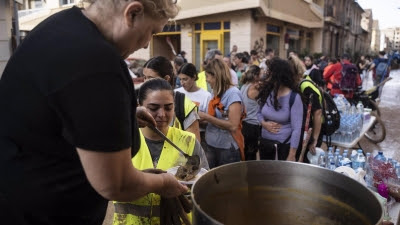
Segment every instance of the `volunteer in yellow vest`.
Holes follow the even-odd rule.
[[[307,100],[308,101],[310,95],[312,94],[312,105],[310,121],[309,127],[313,127],[312,132],[306,151],[306,154],[309,150],[311,154],[315,154],[316,152],[315,148],[321,146],[322,142],[321,128],[323,120],[322,113],[322,94],[318,88],[317,84],[313,81],[309,75],[313,74],[312,75],[315,80],[319,83],[323,83],[322,76],[317,69],[307,71],[303,63],[298,57],[293,55],[294,56],[289,56],[288,61],[291,66],[294,73],[295,79],[300,85],[300,90]],[[308,162],[307,156],[305,157],[303,162]],[[318,81],[318,76],[320,78]],[[300,145],[301,148],[301,142]]]
[[[204,61],[204,67],[212,60],[216,58],[221,59],[222,61],[223,57],[222,53],[220,50],[216,49],[212,49],[208,51],[207,52]],[[206,75],[205,71],[201,71],[203,72],[198,73],[198,80],[196,81],[196,85],[201,88],[202,88],[207,91],[211,91],[209,87],[208,89],[208,85],[206,81]]]
[[[168,126],[174,117],[174,93],[172,87],[164,79],[153,79],[144,83],[139,90],[139,104],[147,109],[156,121],[157,127],[161,131],[178,146],[189,155],[199,155],[201,160],[200,167],[202,168],[209,169],[208,163],[203,150],[199,142],[192,133]],[[156,133],[149,128],[141,128],[141,145],[137,154],[132,158],[132,162],[135,167],[141,170],[157,168],[158,169],[165,170],[185,163],[185,157],[179,153],[176,149],[166,142]],[[115,209],[113,225],[128,225],[139,224],[143,225],[160,223],[160,196],[150,192],[148,195],[133,202],[114,202]]]
[[[200,139],[199,116],[197,112],[197,107],[195,103],[194,103],[182,93],[176,93],[174,97],[175,109],[175,114],[173,119],[170,125],[177,128],[194,133],[198,141]],[[171,62],[166,58],[162,56],[158,56],[150,59],[144,64],[143,73],[145,81],[155,78],[161,78],[167,80],[172,87],[174,87],[173,80],[173,68]]]

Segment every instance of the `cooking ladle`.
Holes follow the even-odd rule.
[[[197,155],[193,155],[191,156],[186,153],[182,150],[168,138],[156,127],[154,126],[149,126],[150,130],[151,129],[161,137],[162,137],[164,141],[166,141],[182,154],[187,160],[186,165],[191,165],[191,166],[199,168],[200,162],[200,157]]]

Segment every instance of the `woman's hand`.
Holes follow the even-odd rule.
[[[138,106],[136,110],[136,114],[137,120],[139,127],[145,127],[151,125],[155,127],[156,126],[156,122],[152,116],[147,110],[144,106]]]
[[[296,149],[290,148],[290,150],[288,156],[286,160],[288,161],[292,161],[295,162],[296,160]]]
[[[278,133],[281,127],[282,126],[278,123],[271,121],[262,121],[262,127],[271,133],[275,133],[274,134]]]
[[[310,153],[313,155],[317,154],[316,153],[316,149],[317,141],[315,138],[311,144],[310,142],[309,149]]]
[[[178,180],[172,175],[168,173],[162,173],[161,176],[163,176],[163,187],[157,192],[156,193],[164,197],[169,198],[177,197],[178,196],[188,192],[189,191],[188,187],[178,182]]]
[[[207,121],[207,116],[209,116],[209,114],[201,111],[198,111],[198,114],[200,118],[200,122],[204,122]]]

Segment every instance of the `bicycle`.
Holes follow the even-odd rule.
[[[381,113],[378,105],[376,101],[379,95],[379,89],[383,84],[392,79],[393,78],[387,77],[384,81],[377,85],[367,90],[354,92],[353,99],[348,99],[352,104],[356,105],[360,100],[365,108],[371,109],[371,116],[374,116],[376,118],[373,124],[370,129],[366,132],[364,136],[369,140],[375,143],[380,143],[385,139],[386,135],[386,129],[384,124],[380,117]]]

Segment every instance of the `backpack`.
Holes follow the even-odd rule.
[[[324,122],[321,129],[322,134],[326,136],[330,136],[335,133],[335,131],[339,129],[340,125],[340,118],[341,120],[340,114],[337,107],[330,94],[324,91],[322,93],[323,110]]]
[[[383,61],[379,63],[376,68],[376,73],[375,71],[376,76],[382,77],[386,76],[386,75],[388,68],[388,63],[384,61]]]
[[[356,89],[357,89],[357,84],[356,82],[358,73],[358,69],[355,65],[351,64],[342,64],[342,77],[340,81],[339,86],[342,91],[352,91]]]
[[[304,79],[300,82],[299,87],[300,87],[302,83],[306,81],[311,83],[316,87],[317,87],[321,95],[322,99],[322,108],[323,122],[321,128],[321,133],[326,136],[327,140],[327,145],[330,146],[330,136],[335,133],[335,131],[339,129],[340,125],[340,115],[337,107],[330,94],[322,90],[316,83],[311,80],[307,79]]]
[[[184,100],[185,102],[185,94],[184,94],[180,92],[176,91],[175,94],[175,107],[174,109],[176,118],[177,118],[181,125],[183,131],[184,128],[185,112]]]

